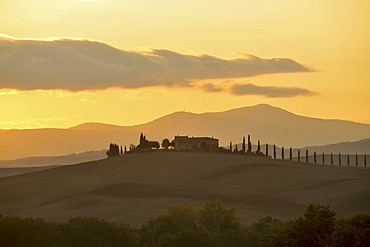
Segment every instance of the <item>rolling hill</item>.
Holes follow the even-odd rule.
[[[106,158],[106,150],[101,150],[99,151],[92,151],[75,154],[71,154],[59,156],[42,156],[28,157],[11,160],[0,160],[0,177],[11,176],[40,170],[49,169],[57,166],[68,165],[84,162],[92,161]],[[325,158],[324,160],[326,164],[331,164],[331,158],[330,153],[333,153],[333,165],[339,165],[339,152],[342,156],[342,165],[347,165],[347,155],[350,154],[350,166],[356,166],[356,153],[358,154],[357,165],[364,168],[364,154],[367,154],[370,158],[370,139],[364,139],[356,142],[344,142],[319,146],[315,146],[299,148],[292,148],[293,160],[298,160],[297,153],[298,155],[298,149],[300,149],[301,161],[305,163],[305,150],[309,150],[309,162],[314,163],[313,153],[317,151],[317,163],[322,163],[322,153],[325,152]],[[277,158],[281,160],[281,155],[282,151],[281,147],[276,147]],[[269,144],[269,156],[273,156],[273,146]],[[289,148],[285,146],[286,158],[289,159]],[[261,148],[262,152],[265,153],[265,144],[262,143]],[[238,149],[242,150],[242,144],[238,142]],[[253,145],[252,150],[257,150],[257,145]],[[226,146],[227,150],[230,146]]]
[[[149,140],[156,140],[160,142],[165,138],[171,139],[176,135],[203,136],[212,136],[220,139],[220,145],[227,145],[231,141],[235,143],[241,142],[242,137],[251,134],[253,143],[259,140],[280,146],[286,146],[299,147],[358,140],[370,137],[370,125],[340,120],[328,120],[304,117],[289,112],[266,104],[234,109],[223,112],[197,114],[185,112],[176,112],[144,124],[133,126],[119,126],[97,123],[87,123],[67,129],[43,129],[21,130],[8,130],[0,132],[0,160],[20,158],[30,156],[60,155],[71,153],[83,152],[89,150],[99,150],[107,148],[110,142],[114,142],[120,145],[138,144],[140,132],[144,132]]]
[[[169,205],[174,203],[189,204],[196,208],[203,206],[206,200],[221,199],[226,206],[234,206],[240,209],[239,215],[243,223],[248,224],[268,215],[284,219],[296,217],[302,214],[309,203],[314,203],[328,205],[341,216],[359,213],[370,214],[370,170],[365,168],[343,167],[302,163],[291,161],[274,160],[263,157],[210,153],[171,152],[151,152],[125,156],[61,167],[10,177],[0,178],[0,214],[27,217],[41,217],[49,219],[60,220],[78,216],[92,216],[110,220],[120,220],[137,227],[151,218],[165,213]]]
[[[48,169],[59,166],[68,165],[107,158],[105,149],[100,151],[93,151],[76,154],[71,154],[60,156],[45,156],[27,157],[18,159],[10,160],[0,160],[0,177],[10,176],[42,170]]]

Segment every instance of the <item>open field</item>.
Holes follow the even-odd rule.
[[[268,159],[264,157],[258,157],[226,154],[178,152],[149,152],[60,167],[15,176],[0,178],[0,214],[9,215],[40,217],[59,220],[77,216],[93,216],[111,220],[120,220],[137,227],[151,218],[165,213],[169,205],[174,203],[189,204],[197,209],[204,205],[204,201],[219,199],[228,207],[234,206],[240,209],[239,215],[243,223],[249,224],[267,215],[285,219],[301,216],[309,203],[323,204],[328,205],[341,216],[362,213],[370,214],[370,168],[343,167]]]

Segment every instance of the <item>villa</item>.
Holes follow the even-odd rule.
[[[174,141],[175,144],[174,148],[175,150],[190,151],[217,151],[219,147],[219,140],[212,137],[213,138],[207,137],[197,137],[179,136],[175,136]]]

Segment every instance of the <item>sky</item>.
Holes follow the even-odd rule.
[[[366,0],[197,0],[8,0],[0,0],[0,129],[49,128],[67,128],[86,122],[98,122],[129,126],[147,122],[176,111],[187,111],[196,113],[224,111],[229,109],[265,103],[305,116],[329,119],[341,119],[370,124],[370,1]]]

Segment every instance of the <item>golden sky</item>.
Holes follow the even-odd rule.
[[[132,125],[146,122],[175,111],[205,112],[227,110],[233,108],[265,103],[282,108],[297,114],[313,117],[343,119],[370,124],[370,0],[205,0],[0,0],[0,73],[0,129],[55,127],[68,127],[87,122],[101,122],[122,125]]]

